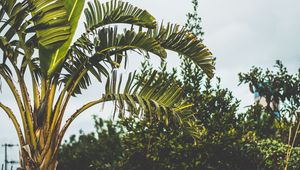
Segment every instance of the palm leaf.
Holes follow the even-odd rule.
[[[94,45],[91,41],[89,37],[83,36],[76,41],[69,52],[69,56],[64,64],[64,69],[69,73],[64,75],[60,82],[66,82],[82,71],[84,69],[88,69],[89,71],[82,79],[79,84],[78,89],[77,87],[74,94],[80,94],[81,92],[80,87],[84,89],[90,84],[89,79],[90,81],[89,74],[90,73],[100,81],[102,75],[108,76],[109,68],[105,64],[111,65],[112,68],[118,67],[124,57],[128,57],[126,51],[131,50],[137,50],[145,55],[150,52],[159,56],[163,59],[166,57],[166,52],[154,38],[150,37],[144,32],[139,32],[137,33],[133,30],[124,30],[124,33],[118,34],[118,31],[116,27],[113,28],[104,28],[98,31],[97,35],[94,38]]]
[[[187,57],[192,60],[206,72],[209,77],[212,77],[214,68],[212,55],[208,49],[192,34],[176,25],[168,24],[166,28],[162,27],[154,30],[150,30],[146,33],[141,30],[136,33],[133,29],[129,30],[125,30],[123,34],[118,34],[118,30],[116,28],[104,28],[98,31],[94,38],[93,42],[91,41],[91,37],[85,34],[75,42],[70,53],[71,54],[70,59],[65,66],[69,68],[64,68],[69,70],[70,67],[74,67],[73,71],[81,72],[80,68],[89,67],[93,73],[94,76],[98,79],[104,71],[99,71],[99,65],[102,70],[106,70],[103,65],[107,63],[112,66],[112,68],[118,67],[122,61],[122,59],[127,57],[127,50],[137,50],[147,56],[149,51],[150,52],[159,56],[163,59],[166,57],[166,52],[164,48],[175,51]],[[89,78],[87,74],[80,84],[85,88],[89,85]],[[69,75],[64,76],[68,78],[75,74],[72,70]],[[93,69],[97,65],[98,69]],[[76,91],[81,92],[78,88]],[[80,65],[85,64],[85,67]]]
[[[149,41],[151,38],[152,47],[154,43],[157,48],[152,48],[151,51],[148,50],[146,44],[143,49],[147,49],[141,51],[144,52],[151,52],[163,58],[167,57],[166,56],[165,48],[166,49],[177,52],[181,55],[190,59],[206,73],[210,78],[213,76],[214,68],[214,59],[211,52],[207,48],[196,36],[184,28],[177,25],[168,24],[166,27],[162,26],[156,29],[148,29],[146,36],[141,28],[138,33],[134,33],[134,29],[128,30],[133,33],[126,32],[134,37],[126,36],[125,35],[126,39],[132,40],[132,38],[138,39],[136,35],[141,35]],[[91,45],[93,43],[89,39],[87,35],[83,35],[75,44],[79,47],[91,52],[95,51],[96,53],[93,57],[100,58],[98,54],[108,49],[112,49],[108,56],[122,53],[123,54],[128,50],[136,49],[134,48],[128,48],[131,46],[122,46],[116,35],[116,30],[104,28],[98,32],[98,37],[94,38],[94,42],[102,45],[96,48]],[[120,57],[117,59],[112,61],[120,65]],[[140,46],[137,43],[133,45]],[[115,48],[111,46],[115,44]],[[106,47],[112,47],[110,48],[104,48]],[[104,39],[102,42],[102,37]]]
[[[122,91],[122,78],[118,79],[117,71],[113,71],[112,76],[108,77],[106,85],[105,92],[103,98],[108,101],[113,100],[116,102],[117,108],[122,114],[125,112],[126,106],[127,103],[127,109],[134,113],[146,113],[149,115],[157,114],[159,118],[163,115],[171,111],[176,104],[180,103],[181,99],[182,90],[177,83],[162,85],[160,84],[161,80],[156,71],[153,72],[150,77],[145,77],[139,81],[135,81],[136,75],[135,73],[130,73],[126,82],[124,89]],[[120,115],[121,117],[124,115]]]
[[[88,2],[88,8],[84,10],[85,14],[86,20],[85,26],[88,33],[89,32],[95,30],[95,29],[108,24],[119,23],[125,23],[137,25],[149,28],[155,28],[156,25],[155,18],[145,10],[140,9],[136,7],[135,7],[127,2],[124,2],[120,0],[111,0],[108,2],[104,3],[100,3],[100,1],[98,0],[94,0],[94,3]]]
[[[48,1],[40,0],[35,1],[31,0],[30,2],[33,8],[32,12],[31,10],[32,17],[30,20],[35,24],[26,30],[28,32],[35,32],[37,36],[40,48],[51,50],[55,49],[62,45],[66,41],[67,41],[70,35],[70,31],[71,27],[67,19],[68,17],[67,9],[65,7],[63,0],[46,0]]]
[[[106,91],[102,98],[106,101],[114,101],[115,105],[115,111],[119,111],[119,117],[123,118],[127,115],[125,113],[136,114],[150,120],[150,121],[154,118],[165,122],[167,126],[170,122],[174,123],[178,123],[195,138],[199,138],[203,132],[201,125],[197,124],[196,120],[190,109],[191,105],[185,102],[182,97],[183,92],[182,89],[175,80],[171,83],[167,84],[163,84],[163,75],[154,71],[149,76],[145,76],[137,81],[136,80],[137,77],[135,73],[130,73],[126,82],[125,86],[122,86],[122,77],[120,77],[118,81],[117,71],[114,71],[107,81],[105,91]]]
[[[41,68],[44,75],[51,76],[56,69],[60,66],[62,61],[66,55],[77,27],[78,21],[80,17],[84,4],[85,0],[50,0],[46,1],[42,0],[37,0],[35,1],[31,1],[33,7],[32,16],[33,16],[31,20],[34,22],[34,26],[27,29],[27,32],[36,32],[37,38],[39,43],[40,61]]]
[[[136,33],[133,29],[129,30],[124,30],[124,34],[118,34],[118,32],[117,27],[113,28],[106,28],[102,29],[98,32],[98,36],[95,38],[94,42],[96,42],[95,50],[96,52],[95,56],[92,56],[97,58],[97,55],[102,55],[104,54],[109,56],[125,52],[123,51],[134,50],[138,50],[145,53],[150,52],[159,56],[163,59],[166,58],[166,53],[165,49],[160,46],[159,42],[158,42],[152,37],[151,37],[144,32],[140,31]]]
[[[68,59],[66,63],[65,61],[63,66],[65,73],[63,74],[61,74],[60,81],[59,79],[60,84],[66,85],[69,81],[75,82],[82,70],[88,68],[89,70],[93,70],[90,72],[94,73],[95,67],[97,68],[97,66],[91,67],[90,68],[86,62],[89,61],[84,57],[86,57],[83,53],[79,51],[77,54],[78,58]],[[90,77],[89,73],[86,73],[80,80],[74,91],[72,95],[74,96],[77,94],[81,94],[82,89],[87,89],[87,88],[91,83]],[[97,76],[102,74],[101,70],[98,70],[100,71],[95,73],[95,76],[100,82],[101,80],[100,76],[99,79]]]
[[[167,125],[170,123],[177,123],[195,139],[201,138],[204,132],[205,134],[205,129],[197,122],[194,116],[190,111],[191,106],[182,100],[182,88],[175,82],[167,84],[165,83],[163,75],[154,71],[149,76],[145,76],[141,78],[134,73],[130,73],[124,86],[122,83],[122,76],[118,77],[117,72],[113,71],[111,76],[108,76],[105,88],[105,92],[101,99],[90,102],[83,106],[74,113],[72,115],[66,122],[60,133],[58,138],[59,142],[55,149],[58,150],[59,145],[66,131],[75,118],[85,111],[87,109],[97,104],[110,101],[115,101],[115,113],[119,111],[118,117],[123,118],[129,115],[126,114],[142,116],[150,121],[154,118],[160,121],[164,121]]]
[[[206,47],[193,33],[189,32],[186,28],[171,24],[167,24],[165,28],[162,24],[160,28],[154,29],[149,29],[148,34],[155,38],[160,43],[163,48],[174,51],[190,59],[197,65],[211,78],[213,75],[214,68],[214,64],[213,63],[214,59],[211,52]]]

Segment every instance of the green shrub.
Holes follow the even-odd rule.
[[[245,143],[243,147],[242,148],[243,153],[248,157],[250,161],[257,165],[257,169],[270,170],[283,170],[286,164],[286,157],[289,146],[278,141],[277,140],[263,139],[264,140],[252,141],[254,142]],[[289,160],[288,169],[291,170],[296,170],[300,169],[300,147],[294,147],[292,151],[291,156]]]

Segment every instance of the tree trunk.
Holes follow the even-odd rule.
[[[19,168],[17,169],[24,170],[56,170],[58,162],[57,160],[47,161],[45,158],[41,163],[32,161],[31,158],[27,157],[23,157],[25,158],[21,158],[24,160],[25,159],[28,161],[21,163],[21,168]]]
[[[55,154],[55,146],[60,146],[56,143],[58,142],[57,137],[56,138],[51,140],[50,148],[49,145],[46,149],[46,145],[45,141],[44,136],[41,136],[37,135],[37,139],[40,139],[38,143],[37,149],[33,149],[33,147],[29,145],[22,146],[20,156],[20,161],[21,169],[26,170],[56,170],[57,164],[58,164],[57,157],[57,151]],[[39,133],[43,135],[43,132]]]

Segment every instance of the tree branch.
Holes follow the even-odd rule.
[[[20,144],[21,144],[21,149],[25,144],[25,143],[22,131],[20,127],[20,125],[17,120],[11,109],[0,102],[0,108],[1,108],[5,111],[8,116],[12,121],[14,125],[15,129],[17,132]]]
[[[0,74],[4,79],[8,85],[17,103],[19,109],[23,124],[24,131],[25,133],[25,137],[26,141],[29,141],[30,139],[30,135],[29,135],[30,133],[28,129],[27,121],[25,116],[25,112],[22,101],[21,102],[21,98],[20,95],[11,78],[5,74],[5,73],[1,71]]]

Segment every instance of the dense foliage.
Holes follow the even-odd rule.
[[[105,169],[119,169],[123,163],[121,162],[124,158],[123,153],[123,148],[121,144],[121,137],[124,133],[123,128],[120,124],[115,124],[110,121],[104,121],[95,117],[95,125],[96,133],[85,134],[81,131],[78,140],[75,135],[71,136],[69,141],[63,145],[63,149],[59,152],[61,152],[60,162],[57,169],[66,170],[79,170],[86,169],[84,170]]]
[[[85,134],[81,133],[78,137],[72,136],[69,141],[64,144],[61,149],[60,163],[57,169],[66,170],[95,169],[99,170],[110,169],[197,169],[247,169],[251,170],[253,169],[282,170],[285,165],[285,157],[289,146],[277,140],[266,139],[258,140],[253,133],[250,133],[239,142],[237,138],[229,140],[230,136],[224,137],[211,143],[194,144],[190,138],[179,129],[175,129],[172,127],[166,127],[163,123],[151,124],[145,121],[138,121],[135,119],[129,119],[120,122],[104,121],[98,118],[95,121],[96,133]],[[294,147],[289,163],[289,169],[295,170],[299,169],[300,153],[300,147]]]
[[[276,61],[275,67],[276,71],[268,69],[264,71],[262,68],[254,67],[247,73],[239,74],[241,84],[242,83],[248,83],[250,91],[263,100],[265,104],[264,106],[259,105],[260,101],[249,108],[247,112],[246,117],[247,122],[254,125],[253,127],[247,126],[251,128],[247,130],[254,130],[258,137],[264,138],[268,137],[281,140],[283,143],[288,141],[289,128],[294,132],[296,131],[296,127],[300,120],[300,68],[298,73],[293,75],[288,73],[287,68],[283,65],[281,61]]]
[[[244,156],[248,157],[248,160],[256,167],[252,169],[254,169],[281,170],[285,168],[286,162],[286,156],[289,146],[279,141],[275,140],[268,139],[264,139],[262,140],[254,141],[247,143],[245,143],[241,149],[244,155]],[[289,164],[288,169],[295,170],[299,169],[300,167],[300,147],[294,147],[293,150]]]

